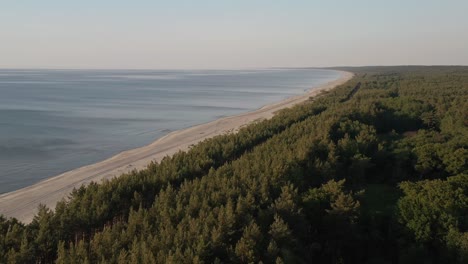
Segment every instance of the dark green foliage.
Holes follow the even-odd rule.
[[[43,206],[31,224],[25,226],[14,219],[0,218],[0,263],[259,263],[440,263],[467,263],[468,254],[468,67],[365,67],[346,69],[357,74],[352,80],[316,99],[277,114],[272,119],[249,125],[235,134],[219,136],[195,145],[187,152],[180,152],[139,172],[134,172],[100,184],[92,184],[74,191],[68,201],[59,202],[54,213]]]

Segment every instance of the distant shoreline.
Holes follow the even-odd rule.
[[[0,213],[8,217],[14,217],[23,222],[27,223],[31,222],[39,204],[43,204],[51,208],[55,208],[56,203],[67,196],[73,189],[88,184],[93,181],[98,182],[118,176],[131,171],[145,169],[151,161],[159,162],[162,158],[172,155],[180,150],[184,151],[188,150],[190,146],[209,138],[222,134],[235,132],[240,128],[257,120],[268,119],[272,117],[276,111],[293,106],[319,94],[323,91],[329,90],[350,80],[353,76],[351,72],[340,71],[342,75],[338,79],[317,87],[313,87],[303,94],[291,97],[278,102],[266,105],[256,110],[232,116],[225,117],[206,123],[169,133],[146,146],[125,151],[101,162],[78,168],[44,180],[30,186],[14,191],[0,195]]]

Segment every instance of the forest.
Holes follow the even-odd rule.
[[[468,263],[468,66],[399,66],[336,68],[356,73],[350,81],[303,104],[278,112],[272,119],[260,121],[243,128],[237,133],[214,137],[156,163],[149,164],[147,169],[130,173],[103,183],[94,183],[74,190],[67,199],[57,203],[55,210],[42,206],[30,224],[24,224],[13,218],[0,217],[0,263]]]

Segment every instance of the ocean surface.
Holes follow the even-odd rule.
[[[146,145],[159,138],[173,131],[214,120],[223,117],[257,109],[267,104],[300,94],[313,87],[336,79],[341,75],[337,71],[312,69],[261,69],[257,70],[0,70],[0,194],[25,187],[44,179],[82,166],[100,161],[126,150]]]

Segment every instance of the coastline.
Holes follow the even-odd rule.
[[[115,177],[127,172],[144,169],[152,161],[158,162],[166,156],[170,156],[180,150],[185,151],[192,145],[211,137],[227,133],[235,132],[241,127],[260,119],[267,119],[272,117],[276,111],[292,106],[305,101],[309,98],[319,95],[322,91],[326,91],[344,83],[353,77],[353,73],[341,71],[341,76],[337,80],[309,89],[306,93],[288,98],[278,102],[266,105],[256,110],[233,116],[226,117],[202,124],[169,133],[146,146],[122,152],[110,158],[97,163],[78,168],[44,180],[30,186],[14,191],[0,195],[0,213],[8,217],[14,217],[23,222],[27,223],[31,222],[39,204],[44,204],[51,209],[55,208],[56,202],[66,197],[75,188],[88,184],[93,181],[97,182]]]

